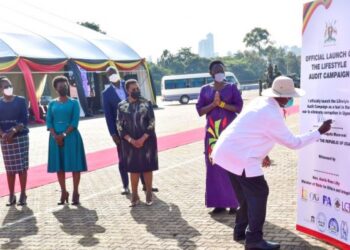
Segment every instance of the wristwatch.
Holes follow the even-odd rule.
[[[68,135],[64,132],[62,133],[63,137],[66,137]]]

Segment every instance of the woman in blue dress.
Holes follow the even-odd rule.
[[[50,132],[49,141],[48,172],[51,173],[57,173],[58,180],[61,188],[61,197],[58,204],[61,205],[68,203],[69,194],[66,189],[65,176],[65,172],[72,172],[73,178],[73,190],[72,205],[79,205],[79,193],[78,189],[79,185],[81,172],[87,170],[86,160],[83,142],[80,134],[78,130],[78,126],[80,110],[79,105],[77,101],[68,97],[68,79],[63,76],[58,76],[53,79],[53,86],[59,95],[58,98],[50,102],[47,113],[46,120],[47,128]]]
[[[16,201],[16,197],[14,193],[15,189],[15,180],[16,174],[18,174],[21,188],[21,192],[18,205],[26,205],[26,189],[28,164],[29,146],[29,141],[27,124],[28,120],[28,113],[26,101],[23,97],[13,95],[13,87],[8,77],[0,76],[0,93],[2,96],[0,99],[0,143],[6,171],[9,191],[9,201],[7,205],[10,206],[15,205]]]

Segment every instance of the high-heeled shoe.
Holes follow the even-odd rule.
[[[140,199],[138,195],[132,195],[132,199],[131,202],[130,207],[135,207],[135,206],[140,204]]]
[[[72,205],[80,205],[79,197],[80,197],[79,193],[73,193],[72,201]]]
[[[7,206],[11,206],[15,204],[16,204],[16,196],[14,195],[10,195],[8,202],[6,205]]]
[[[68,203],[69,193],[66,191],[64,194],[62,191],[60,201],[56,204],[58,205],[65,205],[63,204]]]
[[[19,200],[17,204],[19,206],[24,206],[28,203],[26,203],[27,198],[26,194],[21,194]]]
[[[153,203],[152,196],[152,192],[147,192],[146,195],[146,205],[151,206]]]

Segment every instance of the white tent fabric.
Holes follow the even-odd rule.
[[[131,61],[140,60],[141,58],[136,52],[124,43],[118,40],[61,18],[51,13],[47,13],[29,4],[23,4],[19,5],[10,1],[1,1],[0,6],[2,10],[0,17],[0,57],[15,55],[35,59],[60,59],[64,58],[81,60],[102,61],[108,60],[119,61]]]

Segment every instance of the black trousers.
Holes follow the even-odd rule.
[[[269,188],[264,176],[252,177],[246,177],[244,171],[241,177],[235,174],[229,173],[231,183],[234,189],[239,203],[239,207],[237,211],[235,224],[234,229],[234,234],[239,235],[245,233],[246,237],[246,243],[250,243],[257,242],[263,239],[263,227],[265,220],[266,214],[267,200],[269,192]]]
[[[125,164],[124,165],[122,158],[123,160],[122,150],[121,145],[118,145],[117,148],[118,155],[119,161],[119,170],[123,185],[123,188],[127,188],[129,185],[129,180],[127,170]]]

